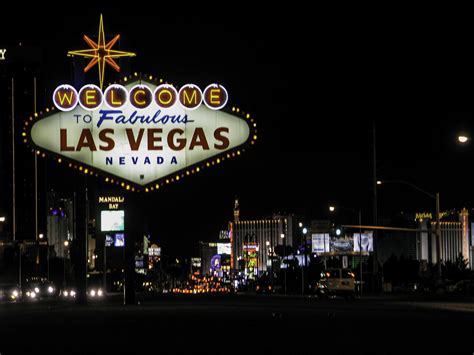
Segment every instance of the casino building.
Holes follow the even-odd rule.
[[[231,254],[231,269],[234,274],[240,274],[251,279],[257,277],[263,273],[269,271],[272,264],[272,256],[275,256],[275,246],[280,245],[284,245],[293,246],[293,237],[296,226],[293,215],[282,215],[276,214],[266,218],[251,220],[241,220],[239,203],[236,198],[234,208],[234,220],[230,224]]]
[[[405,214],[393,217],[393,218],[384,222],[385,225],[396,225],[411,228],[415,228],[420,231],[415,233],[409,232],[378,232],[377,236],[378,240],[377,248],[379,260],[382,262],[386,261],[392,254],[398,257],[402,255],[429,264],[436,264],[438,259],[437,256],[436,222],[433,218],[432,213],[426,213]],[[441,213],[440,228],[441,235],[440,240],[440,248],[441,246],[440,258],[442,262],[455,262],[460,255],[468,261],[468,265],[472,270],[473,262],[473,236],[474,224],[469,222],[469,214],[467,209],[463,208],[464,209],[448,211]]]

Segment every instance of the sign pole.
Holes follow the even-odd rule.
[[[75,245],[71,257],[74,256],[75,266],[76,288],[77,286],[76,303],[79,304],[87,304],[87,240],[88,208],[87,204],[88,200],[87,195],[87,187],[84,187],[84,191],[78,194],[77,195],[77,204],[81,207],[76,210],[76,234]]]
[[[124,305],[132,305],[136,303],[135,290],[135,267],[134,252],[135,236],[134,229],[132,229],[132,225],[141,225],[136,221],[137,216],[134,209],[135,203],[131,193],[126,194],[125,207],[125,238],[124,253],[125,257],[124,264],[125,275],[124,296]]]

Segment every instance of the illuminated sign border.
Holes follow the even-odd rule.
[[[226,112],[246,120],[250,131],[247,141],[236,147],[187,167],[183,169],[158,179],[143,186],[83,163],[79,162],[38,146],[31,139],[31,130],[34,123],[60,111],[54,105],[50,108],[47,108],[43,111],[37,112],[24,121],[22,136],[23,143],[27,144],[32,148],[32,152],[39,157],[52,157],[59,165],[65,165],[84,174],[97,177],[102,176],[105,182],[114,185],[119,186],[129,191],[140,192],[150,192],[156,190],[172,183],[178,182],[187,177],[191,176],[211,167],[218,165],[223,162],[240,156],[244,152],[246,151],[246,147],[255,145],[257,138],[257,123],[250,113],[246,112],[235,106],[228,106],[220,111]],[[123,85],[141,81],[155,85],[166,84],[170,84],[162,79],[149,75],[139,74],[135,72],[133,75],[126,76],[118,82],[111,83],[110,85],[117,84]]]

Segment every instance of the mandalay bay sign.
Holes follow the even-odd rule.
[[[228,91],[221,84],[211,84],[204,88],[191,84],[184,85],[179,89],[172,85],[136,75],[127,78],[119,84],[112,84],[103,90],[92,84],[77,89],[70,85],[59,85],[52,95],[53,108],[25,123],[24,137],[34,148],[38,155],[50,155],[60,163],[66,163],[82,172],[105,176],[106,180],[134,190],[149,190],[181,178],[240,154],[243,145],[255,142],[255,123],[248,113],[244,113],[235,107],[227,108]]]

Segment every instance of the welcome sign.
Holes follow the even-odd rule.
[[[239,109],[233,108],[227,112],[222,111],[228,101],[228,93],[222,85],[212,84],[203,89],[191,84],[183,85],[178,91],[173,85],[156,83],[138,78],[133,82],[111,85],[103,91],[94,85],[87,85],[77,90],[69,85],[61,85],[53,92],[53,101],[57,109],[25,124],[25,133],[39,154],[53,154],[60,163],[64,159],[79,163],[80,171],[102,173],[110,180],[113,176],[122,180],[122,186],[131,184],[139,189],[158,188],[160,183],[176,180],[240,153],[239,147],[256,139],[255,124],[248,114],[242,114]]]

